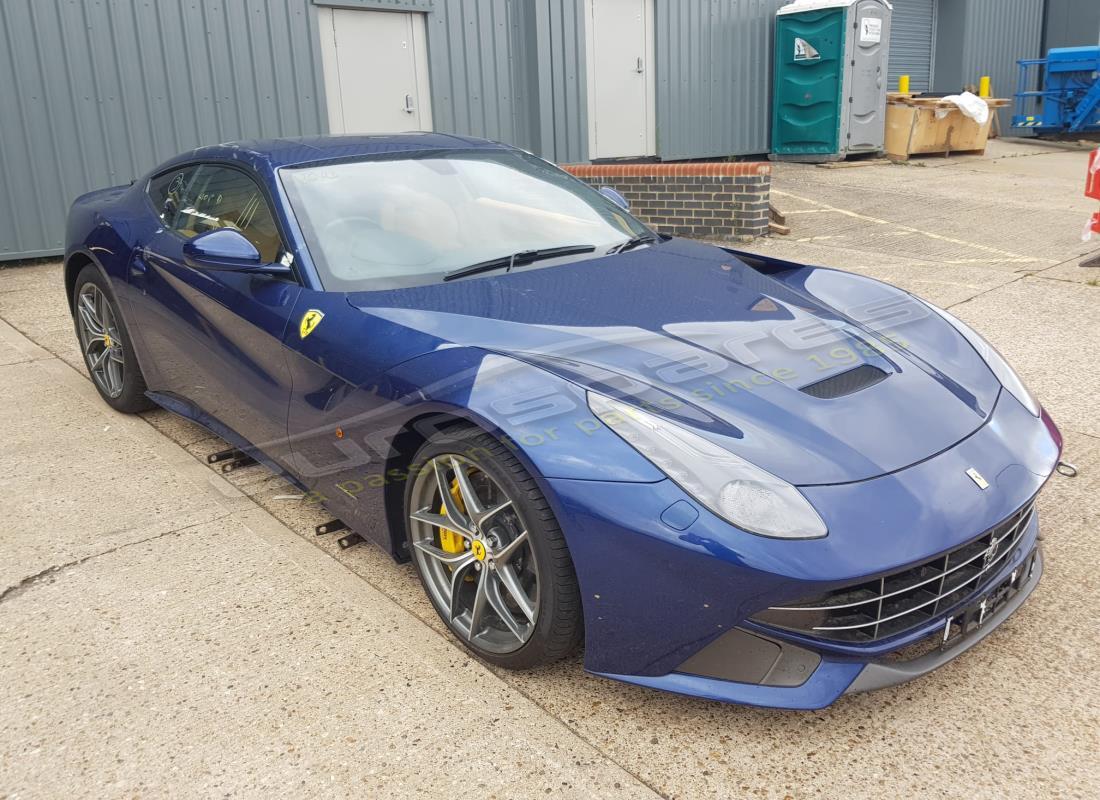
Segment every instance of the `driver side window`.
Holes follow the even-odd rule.
[[[147,193],[160,218],[171,229],[179,209],[187,203],[193,189],[195,177],[198,171],[198,166],[190,166],[169,171],[153,178],[148,185]]]
[[[156,177],[149,183],[148,194],[161,219],[166,227],[187,238],[212,230],[230,228],[240,231],[259,251],[264,262],[273,263],[279,259],[282,247],[276,224],[262,192],[253,180],[239,170],[208,164],[181,168]]]

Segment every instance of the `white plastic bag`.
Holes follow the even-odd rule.
[[[957,106],[964,115],[972,119],[980,125],[984,125],[989,118],[989,107],[985,100],[970,92],[963,92],[962,94],[946,96],[942,99]]]

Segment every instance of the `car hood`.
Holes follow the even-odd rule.
[[[377,340],[379,359],[395,364],[431,350],[462,344],[520,358],[596,391],[623,398],[698,429],[741,456],[796,485],[834,484],[863,480],[896,471],[939,453],[973,433],[989,419],[1001,386],[975,351],[953,328],[908,294],[877,281],[829,269],[781,264],[766,274],[720,248],[679,239],[624,254],[408,289],[349,294],[348,302],[392,330]]]

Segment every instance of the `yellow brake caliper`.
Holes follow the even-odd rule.
[[[439,528],[441,549],[449,553],[460,553],[464,551],[464,541],[462,536],[455,532],[445,528]],[[461,511],[465,512],[465,507],[460,492],[457,478],[452,481],[450,493],[456,504]],[[447,516],[446,506],[444,503],[439,511],[442,516]]]

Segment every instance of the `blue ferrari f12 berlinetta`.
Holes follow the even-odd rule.
[[[588,186],[555,166],[508,145],[438,133],[240,142],[203,148],[172,159],[130,185],[90,193],[76,200],[68,217],[65,287],[89,373],[106,403],[127,413],[157,405],[202,424],[241,452],[288,478],[350,530],[414,565],[428,597],[453,634],[481,659],[508,668],[528,668],[561,658],[583,644],[586,669],[599,675],[698,697],[775,707],[820,708],[842,695],[895,684],[927,673],[974,645],[1020,606],[1041,578],[1035,498],[1060,461],[1061,438],[1055,425],[1001,355],[963,321],[905,292],[870,278],[661,235],[631,215],[618,192]]]

